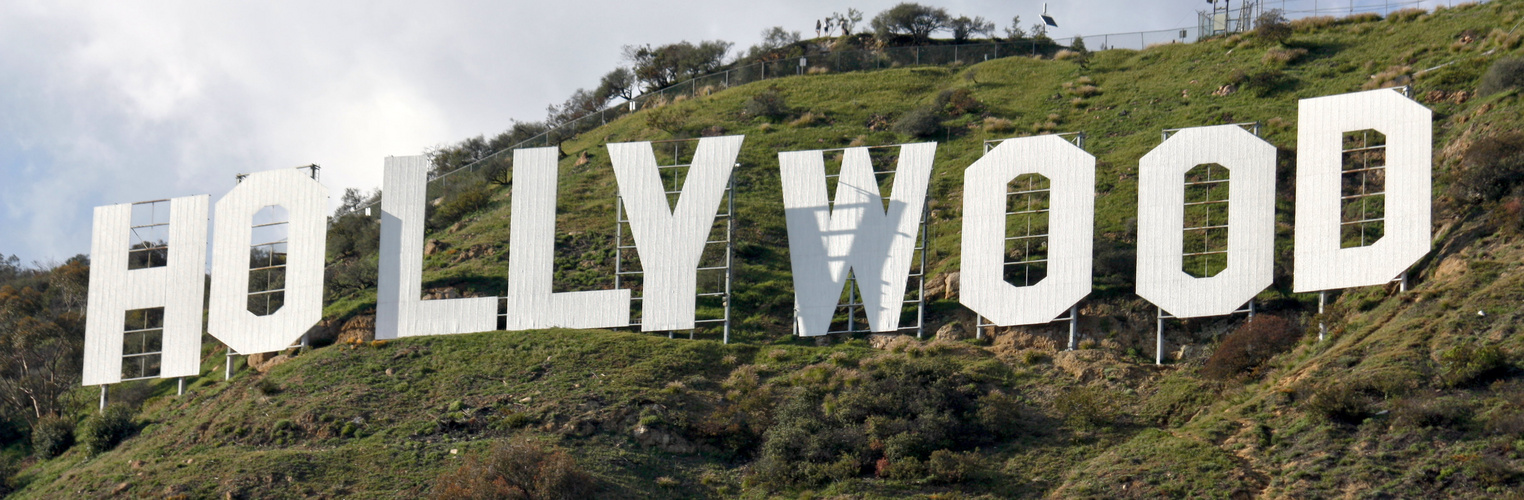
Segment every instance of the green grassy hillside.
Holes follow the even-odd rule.
[[[1524,121],[1519,88],[1478,96],[1485,72],[1498,61],[1523,55],[1517,29],[1524,1],[1502,0],[1428,13],[1298,21],[1284,45],[1248,35],[1136,51],[1114,50],[1063,59],[1005,58],[964,67],[920,67],[781,78],[648,107],[564,143],[558,228],[557,291],[612,288],[615,183],[603,143],[745,134],[737,176],[738,242],[735,343],[723,345],[708,331],[695,342],[624,331],[498,332],[306,348],[264,373],[244,367],[224,382],[221,351],[209,347],[204,373],[178,398],[171,382],[118,387],[137,430],[117,447],[96,455],[78,444],[55,459],[28,459],[11,480],[21,497],[409,497],[435,493],[440,477],[460,477],[495,444],[532,442],[569,457],[591,477],[597,496],[614,498],[1159,497],[1509,497],[1524,484],[1524,352],[1516,331],[1524,298],[1524,192],[1496,165],[1524,161],[1523,142],[1510,136]],[[933,293],[928,334],[950,324],[941,340],[901,338],[875,348],[862,335],[817,342],[788,336],[791,288],[776,152],[937,140],[932,190],[930,266],[934,282],[958,268],[962,170],[980,157],[984,139],[1081,130],[1097,160],[1096,291],[1081,305],[1083,350],[1061,351],[1056,326],[998,330],[992,340],[968,340],[970,319],[951,296]],[[1435,115],[1435,250],[1411,271],[1412,288],[1369,287],[1337,293],[1327,313],[1316,315],[1316,296],[1289,293],[1297,99],[1407,83]],[[1264,138],[1281,149],[1275,284],[1259,296],[1261,315],[1169,323],[1170,365],[1153,367],[1152,306],[1132,295],[1137,159],[1158,144],[1161,129],[1259,121]],[[429,235],[446,249],[425,258],[425,288],[483,295],[501,293],[507,268],[508,188],[486,182],[486,171],[445,182]],[[372,314],[375,296],[362,276],[375,257],[363,251],[347,252],[333,263],[344,279],[330,279],[329,327]],[[927,138],[901,134],[907,116],[930,110],[941,120]],[[776,117],[754,116],[761,95],[781,97],[785,109]],[[1316,342],[1319,321],[1329,326],[1328,340]]]

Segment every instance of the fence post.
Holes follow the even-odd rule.
[[[921,51],[919,46],[916,47],[915,56],[915,65],[919,65],[920,53]]]

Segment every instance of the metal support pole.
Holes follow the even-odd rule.
[[[1252,320],[1256,313],[1255,302],[1252,298],[1248,304],[1248,318]]]
[[[1077,334],[1077,304],[1072,306],[1071,305],[1070,314],[1069,335],[1068,350],[1075,350],[1077,346],[1076,340]]]
[[[1163,333],[1163,315],[1162,308],[1157,308],[1156,325],[1156,365],[1162,365],[1164,344]]]
[[[730,178],[728,196],[728,214],[726,224],[726,238],[727,242],[726,253],[726,268],[724,305],[725,323],[724,321],[722,344],[728,344],[730,338],[731,318],[731,304],[733,271],[734,225],[736,216],[735,205],[735,177],[734,172]]]
[[[232,372],[233,366],[233,355],[230,349],[226,357],[225,376],[225,380],[230,380]]]
[[[1318,308],[1318,313],[1320,316],[1318,326],[1319,328],[1318,341],[1321,342],[1325,339],[1326,331],[1326,324],[1321,316],[1324,312],[1325,308],[1327,293],[1326,291],[1319,291]]]
[[[184,377],[178,377],[178,384],[177,396],[183,396],[185,391],[185,382]]]
[[[1400,279],[1399,292],[1407,292],[1409,283],[1408,277],[1408,273],[1406,270],[1401,274]]]
[[[927,271],[926,265],[929,248],[929,241],[927,223],[928,204],[923,201],[921,228],[921,251],[918,282],[917,327],[917,339],[923,338],[926,300],[926,293],[925,282]]]
[[[107,403],[107,385],[103,384],[100,386],[101,390],[100,393],[99,410],[103,413]]]

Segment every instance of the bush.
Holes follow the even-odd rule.
[[[80,440],[86,447],[87,452],[93,455],[103,453],[112,449],[122,441],[131,436],[137,430],[132,421],[132,411],[128,406],[121,404],[111,404],[103,411],[92,415],[84,420],[79,429]]]
[[[941,121],[942,117],[939,108],[923,106],[912,110],[901,116],[892,127],[893,132],[914,137],[923,138],[938,134],[942,129]]]
[[[1224,338],[1202,369],[1202,374],[1209,377],[1224,379],[1251,374],[1251,370],[1258,367],[1274,356],[1294,346],[1300,338],[1300,329],[1293,323],[1282,317],[1261,313]]]
[[[1112,416],[1118,406],[1113,393],[1102,386],[1087,386],[1071,389],[1060,393],[1054,401],[1055,410],[1066,418],[1073,425],[1084,428],[1091,427],[1098,427],[1112,421]]]
[[[1333,422],[1349,424],[1358,424],[1371,415],[1371,406],[1367,396],[1351,385],[1338,381],[1334,381],[1315,387],[1312,391],[1305,404],[1306,409]]]
[[[1293,30],[1280,9],[1271,9],[1260,14],[1255,21],[1254,33],[1261,39],[1273,43],[1284,43],[1291,35]]]
[[[1468,203],[1495,201],[1512,192],[1515,186],[1524,183],[1524,133],[1510,132],[1481,139],[1470,145],[1462,159],[1462,168],[1456,181],[1452,186],[1453,194],[1458,200]]]
[[[1477,92],[1481,95],[1487,95],[1511,89],[1524,88],[1524,58],[1510,58],[1500,60],[1494,63],[1483,76]]]
[[[482,459],[470,459],[458,469],[447,472],[439,478],[434,489],[434,497],[438,499],[580,499],[593,497],[595,486],[593,477],[585,471],[563,450],[547,449],[528,439],[520,438],[498,444]]]
[[[1422,395],[1395,401],[1391,412],[1393,425],[1418,428],[1429,427],[1458,427],[1469,421],[1471,410],[1464,401],[1453,398],[1437,398],[1430,395]]]
[[[1438,380],[1445,387],[1464,387],[1483,383],[1506,373],[1510,367],[1505,352],[1494,346],[1476,347],[1470,344],[1464,344],[1442,352],[1439,357],[1440,362]]]
[[[759,117],[771,119],[780,119],[788,114],[789,110],[784,97],[776,88],[770,88],[759,93],[746,101],[743,107],[743,112],[746,117],[754,118]]]
[[[1287,65],[1299,59],[1308,53],[1307,49],[1299,48],[1295,48],[1275,47],[1268,50],[1263,57],[1263,62],[1267,64],[1282,65]]]
[[[31,439],[33,451],[36,455],[42,458],[51,458],[60,455],[74,444],[74,422],[70,419],[54,415],[48,415],[41,418],[33,425]]]
[[[1295,79],[1278,70],[1267,70],[1245,75],[1242,85],[1243,89],[1252,91],[1259,97],[1265,97],[1289,88],[1294,85]]]
[[[491,202],[491,195],[483,185],[472,185],[448,198],[435,212],[431,220],[431,225],[437,228],[447,226],[459,220],[465,216],[486,207]]]

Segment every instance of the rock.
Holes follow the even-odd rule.
[[[445,199],[446,198],[442,196],[440,197],[435,199],[431,201],[431,205],[436,207],[440,206],[444,203]]]
[[[950,340],[960,340],[968,337],[967,333],[963,327],[959,322],[955,321],[947,324],[938,329],[935,335],[937,339]]]
[[[867,336],[867,340],[872,348],[877,349],[887,349],[892,340],[900,336],[896,334],[871,334]]]
[[[433,255],[448,248],[448,244],[435,239],[430,239],[425,242],[424,249],[424,255]]]
[[[1211,94],[1214,96],[1222,97],[1231,95],[1237,91],[1236,87],[1231,84],[1224,84]]]
[[[632,434],[636,441],[644,445],[655,447],[670,453],[686,454],[695,452],[697,448],[690,442],[682,437],[658,428],[640,425],[633,430]]]
[[[317,346],[328,345],[334,343],[337,339],[340,330],[341,324],[337,319],[330,319],[321,321],[309,329],[305,335],[307,340],[308,345]]]
[[[283,354],[275,353],[257,353],[248,356],[246,360],[247,365],[260,373],[266,373],[278,365],[290,360],[291,357]]]
[[[957,289],[959,285],[961,273],[960,271],[947,272],[942,293],[943,298],[950,300],[956,297]]]
[[[135,469],[140,469],[144,464],[144,462],[140,460],[131,460],[129,463],[130,468]]]
[[[340,343],[355,344],[360,344],[369,342],[374,340],[375,330],[375,319],[374,315],[362,315],[349,319],[340,330],[337,341]]]
[[[118,495],[124,492],[131,487],[131,483],[124,482],[118,484],[111,492],[112,495]]]

